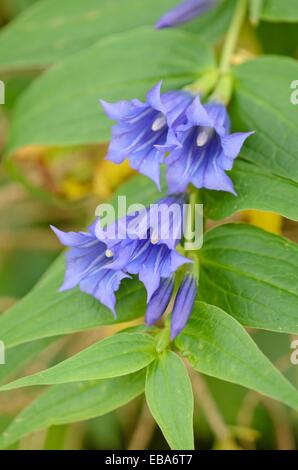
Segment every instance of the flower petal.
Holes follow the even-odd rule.
[[[191,20],[197,16],[201,15],[206,12],[210,9],[215,6],[217,0],[186,0],[179,4],[164,15],[160,19],[155,26],[158,29],[166,28],[176,26],[184,23]]]
[[[158,288],[154,293],[151,298],[150,302],[148,303],[146,312],[145,317],[145,323],[149,326],[151,326],[159,320],[166,310],[168,306],[172,296],[174,288],[174,279],[175,278],[171,277],[166,279],[162,279]]]
[[[171,341],[183,330],[187,323],[192,312],[194,304],[197,294],[198,286],[196,278],[191,274],[186,274],[176,296],[171,318]]]
[[[223,150],[224,154],[228,157],[233,160],[237,157],[246,139],[250,136],[254,134],[254,132],[237,132],[239,133],[235,133],[221,137],[221,143]],[[232,168],[224,168],[227,169],[227,170]]]
[[[115,307],[116,299],[115,292],[119,289],[122,279],[130,277],[126,274],[120,271],[112,271],[108,269],[105,269],[101,271],[93,274],[85,279],[80,283],[80,287],[81,291],[87,293],[91,295],[97,299],[104,305],[111,310],[116,319],[116,314]]]

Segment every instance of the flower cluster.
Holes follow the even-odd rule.
[[[226,171],[232,169],[234,161],[246,139],[251,133],[230,133],[230,121],[225,105],[213,102],[202,105],[199,97],[185,91],[172,91],[161,94],[161,81],[149,91],[145,103],[136,99],[113,104],[101,101],[106,114],[117,123],[112,127],[112,135],[107,158],[115,163],[120,163],[128,158],[132,167],[152,179],[160,190],[160,166],[165,163],[168,189],[168,196],[149,208],[126,216],[104,227],[98,219],[86,232],[66,233],[52,227],[62,244],[71,248],[67,254],[67,269],[61,290],[71,289],[78,285],[82,291],[92,295],[111,310],[116,317],[116,292],[124,278],[138,277],[147,290],[147,307],[145,318],[147,325],[153,325],[164,314],[173,296],[176,271],[190,260],[178,252],[177,247],[182,238],[182,226],[185,222],[184,203],[188,186],[191,182],[196,188],[227,191],[235,194],[233,184]],[[173,306],[171,320],[171,339],[175,338],[185,326],[191,313],[197,293],[197,273],[193,270],[184,268],[184,278],[178,290]],[[170,210],[172,218],[165,221],[160,210],[164,206]]]
[[[119,163],[128,158],[132,167],[150,178],[160,187],[160,167],[163,162],[166,166],[167,183],[169,193],[184,192],[190,182],[196,187],[227,191],[235,194],[232,182],[225,171],[232,169],[234,161],[246,139],[251,133],[236,133],[230,134],[230,120],[225,106],[218,103],[210,103],[202,105],[199,97],[183,91],[176,91],[160,94],[161,83],[159,83],[148,93],[146,103],[142,103],[138,100],[124,101],[113,104],[101,102],[108,116],[117,121],[112,130],[112,137],[107,158],[115,163]]]
[[[85,232],[74,232],[66,233],[52,227],[62,244],[71,248],[66,254],[67,266],[64,282],[60,291],[71,289],[78,285],[82,291],[90,294],[106,306],[116,315],[115,307],[116,301],[115,293],[119,288],[122,280],[137,274],[147,290],[147,302],[146,323],[151,325],[160,318],[165,311],[173,294],[174,274],[180,266],[191,261],[179,253],[176,248],[181,239],[182,227],[184,220],[184,209],[185,195],[179,194],[161,199],[158,203],[142,212],[133,213],[103,228],[99,219]],[[171,329],[173,338],[182,330],[181,321],[177,316],[173,318]],[[166,226],[160,216],[162,206],[166,206],[171,216]],[[184,315],[187,319],[191,312],[192,305],[184,307]]]

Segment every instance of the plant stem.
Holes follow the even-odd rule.
[[[216,438],[220,442],[224,442],[232,440],[231,432],[224,420],[215,401],[210,393],[208,388],[202,376],[188,366],[188,368],[192,382],[195,397],[198,401],[213,432]]]
[[[250,0],[250,20],[253,26],[257,26],[259,23],[263,5],[263,0]]]
[[[168,346],[170,342],[170,323],[168,322],[166,322],[165,326],[161,331],[158,336],[157,341],[156,350],[158,354],[160,354],[165,351]]]
[[[247,10],[247,0],[238,0],[235,10],[226,38],[221,57],[219,69],[221,74],[226,74],[229,70],[231,57],[235,50],[237,44],[238,38]]]

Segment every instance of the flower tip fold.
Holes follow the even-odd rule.
[[[71,241],[72,235],[76,236],[70,232],[68,233],[63,231],[52,225],[50,225],[51,230],[54,232],[61,244],[65,246],[69,246],[71,243]]]
[[[185,0],[176,6],[163,15],[155,25],[155,29],[159,29],[177,26],[184,23],[188,22],[194,18],[203,14],[215,6],[218,0]]]
[[[58,237],[59,239],[59,234],[63,233],[62,231],[57,228],[53,225],[50,224],[51,231],[52,230]]]
[[[158,30],[167,28],[171,27],[171,23],[170,25],[163,17],[155,23],[155,29]]]
[[[99,102],[105,113],[110,119],[114,119],[113,120],[118,118],[118,113],[116,113],[115,106],[115,104],[111,103],[108,102],[101,99],[100,98]]]

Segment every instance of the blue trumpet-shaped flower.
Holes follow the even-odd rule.
[[[172,275],[170,278],[162,279],[158,288],[154,293],[152,297],[147,306],[145,317],[145,321],[148,326],[151,326],[159,320],[165,312],[170,302],[173,293],[174,287],[174,278]]]
[[[177,127],[175,137],[169,135],[166,147],[172,151],[166,159],[167,171],[167,181],[170,192],[184,191],[191,182],[196,188],[203,188],[226,191],[235,194],[232,181],[224,171],[232,169],[235,159],[238,155],[244,142],[253,132],[244,133],[242,132],[230,134],[230,120],[225,106],[218,103],[209,103],[203,106],[197,96],[185,112],[185,123]]]
[[[182,194],[165,198],[149,208],[137,213],[126,216],[105,228],[101,228],[100,221],[96,221],[86,232],[72,232],[66,233],[52,226],[52,228],[62,244],[70,248],[66,255],[67,266],[63,286],[59,289],[62,291],[71,289],[77,286],[83,291],[93,296],[110,309],[115,316],[115,292],[119,289],[122,279],[131,277],[130,274],[137,274],[146,287],[149,302],[153,295],[162,284],[164,279],[170,278],[175,271],[182,265],[191,261],[176,251],[176,247],[181,239],[184,221],[184,206],[185,198]]]
[[[185,199],[183,194],[162,199],[157,203],[142,211],[125,217],[106,227],[102,228],[99,222],[95,230],[97,238],[104,243],[108,248],[111,259],[110,269],[118,270],[137,275],[146,287],[149,301],[159,286],[162,278],[168,278],[182,265],[191,261],[178,253],[175,248],[181,239],[184,221],[184,204]]]
[[[172,340],[184,329],[192,312],[198,289],[198,285],[196,277],[192,273],[187,273],[185,276],[176,296],[171,318],[170,335]]]
[[[172,91],[162,94],[160,93],[161,86],[161,82],[148,92],[146,104],[136,99],[129,101],[123,101],[113,104],[102,101],[100,101],[108,117],[118,122],[112,129],[112,136],[108,152],[107,158],[115,163],[119,164],[128,158],[132,167],[136,170],[152,179],[159,188],[160,184],[160,166],[163,161],[166,150],[162,147],[166,142],[169,129],[173,126],[181,114],[192,100],[191,94],[183,91]]]
[[[116,317],[115,306],[116,300],[115,293],[119,288],[122,279],[129,277],[128,274],[121,270],[112,270],[108,268],[111,261],[106,245],[97,239],[94,232],[94,226],[89,227],[88,232],[72,232],[66,233],[52,226],[51,228],[57,236],[62,244],[70,248],[66,255],[66,270],[63,284],[59,291],[64,291],[72,289],[78,285],[81,291],[90,294],[111,310]]]
[[[185,0],[184,2],[180,3],[175,7],[162,16],[156,24],[157,29],[172,27],[182,24],[191,20],[194,18],[203,14],[215,6],[218,0]]]

